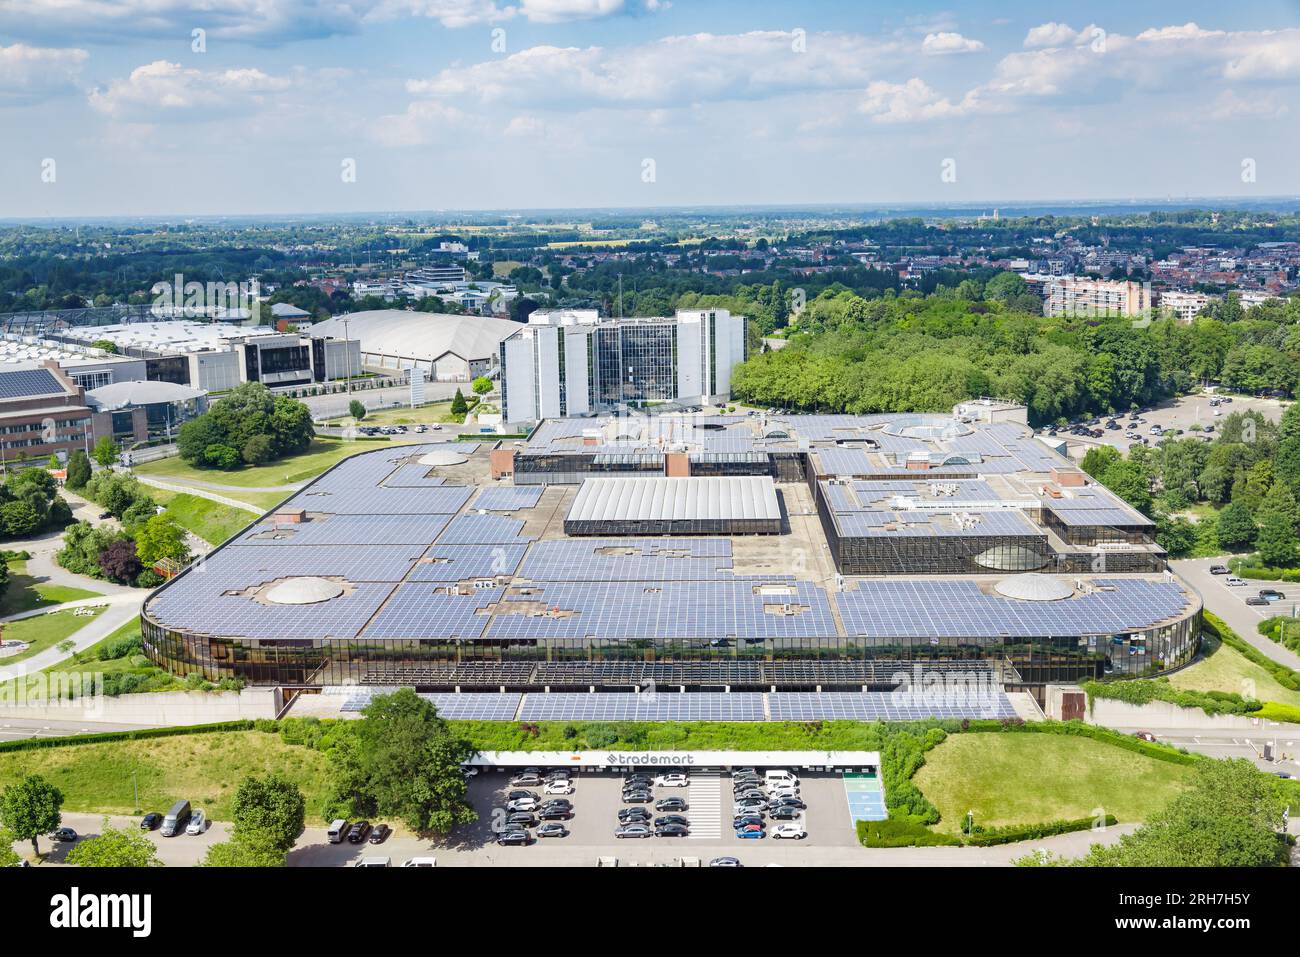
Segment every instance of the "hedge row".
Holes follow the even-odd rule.
[[[924,821],[914,817],[904,816],[881,821],[858,821],[856,826],[859,842],[867,847],[882,848],[921,846],[960,846],[963,842],[955,837],[930,830]]]
[[[1114,682],[1087,681],[1080,683],[1091,701],[1095,698],[1104,698],[1123,702],[1134,705],[1144,705],[1156,700],[1171,703],[1183,708],[1198,708],[1210,715],[1225,714],[1246,715],[1258,712],[1263,703],[1257,700],[1245,698],[1236,693],[1219,691],[1201,691],[1175,688],[1166,678],[1154,679],[1131,679]]]
[[[1086,737],[1158,760],[1183,765],[1190,765],[1202,760],[1202,756],[1158,742],[1150,742],[1137,737],[1107,728],[1076,721],[1045,721],[1029,723],[1005,723],[997,721],[963,721],[958,730],[988,732],[1058,734]]]
[[[80,734],[57,737],[40,737],[4,742],[0,742],[0,753],[66,746],[136,740],[205,733],[252,730],[254,726],[253,720],[240,720],[179,727],[166,727],[113,732]]]
[[[964,842],[972,846],[991,846],[1029,840],[1034,840],[1055,835],[1092,829],[1096,824],[1096,819],[1089,817],[1071,820],[1059,820],[1036,824],[1020,825],[981,829],[977,827],[975,834],[965,837]],[[1118,821],[1113,815],[1105,815],[1103,821],[1106,826],[1114,826]]]

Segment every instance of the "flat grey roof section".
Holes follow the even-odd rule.
[[[737,476],[733,477],[680,477],[593,478],[583,482],[567,515],[567,522],[687,521],[698,520],[769,520],[779,522],[781,515],[773,479],[766,476]]]

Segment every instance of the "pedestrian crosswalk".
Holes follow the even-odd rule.
[[[720,774],[715,771],[695,771],[691,773],[688,797],[690,828],[690,837],[694,839],[721,840],[722,835],[722,791]]]

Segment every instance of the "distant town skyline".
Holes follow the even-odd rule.
[[[1271,1],[1233,9],[1195,1],[1164,13],[1118,3],[1045,3],[861,5],[672,0],[233,0],[217,9],[204,0],[9,0],[0,11],[0,218],[309,215],[467,210],[996,204],[1215,198],[1239,203],[1300,194],[1295,106],[1300,103],[1300,4]]]

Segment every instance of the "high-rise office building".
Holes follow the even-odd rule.
[[[500,344],[502,406],[505,422],[522,423],[553,417],[591,414],[626,406],[673,402],[702,402],[729,397],[731,369],[746,357],[745,318],[720,309],[681,310],[673,317],[601,319],[595,310],[534,311],[527,325]]]

